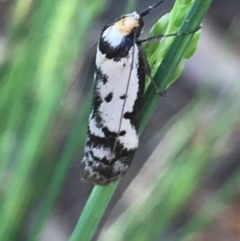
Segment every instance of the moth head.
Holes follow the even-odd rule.
[[[139,37],[142,31],[144,23],[140,15],[135,12],[132,12],[134,13],[124,15],[115,21],[114,25],[119,32],[124,36],[130,35],[134,33],[136,37]]]

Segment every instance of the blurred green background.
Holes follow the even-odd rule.
[[[146,9],[150,1],[114,1],[54,0],[43,1],[22,0],[14,1],[6,0],[0,2],[0,121],[0,240],[8,241],[19,240],[63,241],[69,238],[84,205],[92,189],[92,185],[80,181],[80,167],[90,104],[94,64],[94,46],[104,25],[127,11]],[[203,23],[202,35],[197,52],[187,63],[184,72],[178,81],[166,93],[140,139],[140,146],[128,173],[123,177],[96,235],[93,240],[136,240],[182,240],[204,241],[217,240],[240,240],[240,222],[239,189],[240,185],[239,166],[240,123],[239,76],[240,57],[239,24],[240,3],[236,0],[222,1],[218,0],[213,3]],[[173,1],[168,0],[146,19],[145,35],[154,22],[162,15],[171,9]]]

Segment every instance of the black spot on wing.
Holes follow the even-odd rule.
[[[126,97],[125,93],[124,95],[120,96],[120,99],[125,99]]]
[[[120,136],[124,136],[126,133],[126,131],[124,130],[120,132],[119,135]]]
[[[108,80],[108,76],[104,74],[101,70],[101,69],[96,67],[95,72],[96,75],[95,80],[95,84],[99,82],[100,81],[104,82],[102,83],[105,84],[106,84]]]
[[[88,166],[92,166],[91,167],[93,166],[93,161],[88,160]]]
[[[134,114],[136,113],[132,112],[126,112],[123,117],[126,119],[130,119],[134,118]]]
[[[108,94],[105,98],[105,100],[107,103],[111,101],[113,96],[113,93],[112,92]]]
[[[102,127],[104,128],[102,130],[107,138],[111,137],[116,138],[117,137],[117,133],[115,132],[108,131],[110,130],[106,127]]]

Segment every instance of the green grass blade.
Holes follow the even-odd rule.
[[[80,241],[78,240],[84,241],[91,240],[101,219],[116,188],[117,188],[118,182],[115,182],[105,187],[98,186],[94,187],[94,188],[86,204],[79,220],[69,241]]]

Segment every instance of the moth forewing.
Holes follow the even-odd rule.
[[[128,14],[121,17],[112,24],[105,27],[102,32],[99,41],[95,64],[96,66],[95,73],[94,94],[91,113],[89,119],[88,134],[85,149],[85,154],[82,161],[83,173],[83,178],[93,182],[94,184],[105,185],[118,179],[126,172],[130,165],[134,155],[135,151],[138,146],[138,131],[145,80],[145,70],[141,54],[137,45],[136,40],[142,30],[143,22],[139,14],[133,12],[132,14]]]

